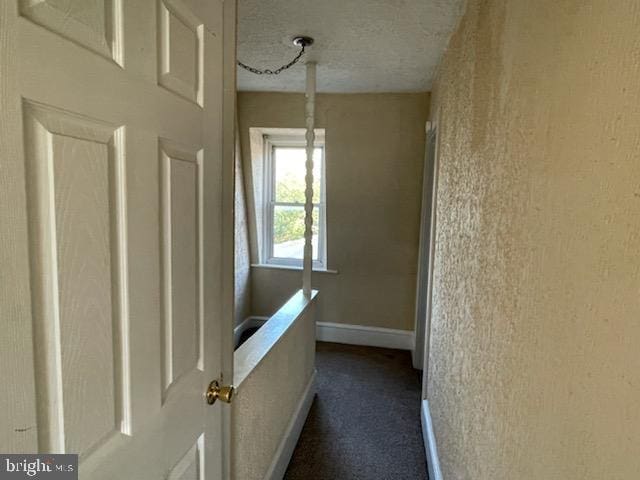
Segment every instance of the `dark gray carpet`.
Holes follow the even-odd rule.
[[[285,480],[331,480],[335,479],[354,480],[394,479],[419,480],[427,479],[426,466],[420,423],[420,406],[421,390],[420,373],[412,368],[410,353],[405,351],[318,342],[317,347],[318,392],[285,475]]]

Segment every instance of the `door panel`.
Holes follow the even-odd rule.
[[[19,7],[21,15],[51,31],[64,37],[107,58],[120,62],[119,47],[123,39],[114,37],[119,31],[118,18],[121,11],[121,0],[48,0],[36,2],[32,0],[19,0]]]
[[[200,214],[202,207],[202,191],[200,187],[202,150],[197,147],[190,149],[162,138],[159,149],[162,173],[162,201],[163,237],[162,241],[163,271],[163,346],[164,388],[168,389],[183,375],[195,369],[203,370],[202,352],[203,322],[201,295],[202,253],[202,228]]]
[[[2,103],[0,193],[2,291],[0,295],[0,323],[8,337],[0,341],[0,373],[9,383],[0,401],[0,451],[80,453],[80,478],[95,479],[222,479],[221,406],[207,407],[203,394],[209,382],[222,372],[221,304],[222,190],[222,1],[188,2],[177,0],[49,0],[38,2],[15,0],[0,4],[0,99]]]
[[[159,4],[160,11],[158,28],[160,33],[159,54],[159,83],[171,91],[201,105],[202,105],[202,79],[203,29],[202,22],[183,4],[176,0],[162,0]]]
[[[203,443],[204,439],[201,435],[197,441],[186,453],[172,469],[168,477],[169,480],[199,480],[204,478],[203,462],[204,457]]]
[[[83,454],[100,444],[105,438],[127,431],[128,385],[123,384],[125,346],[124,341],[121,267],[124,245],[119,244],[122,218],[117,212],[122,196],[121,184],[122,160],[115,147],[123,132],[116,127],[56,109],[25,101],[23,105],[26,179],[30,226],[32,297],[34,309],[34,338],[36,347],[35,384],[39,403],[37,407],[38,445],[41,450],[54,452],[71,451]]]

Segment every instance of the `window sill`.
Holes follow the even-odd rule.
[[[296,266],[283,265],[273,264],[251,264],[251,268],[270,269],[282,270],[286,270],[303,271],[302,267]],[[315,273],[337,274],[340,273],[336,270],[313,267],[312,271]]]

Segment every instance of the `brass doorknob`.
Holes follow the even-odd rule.
[[[236,388],[232,385],[227,385],[221,386],[217,380],[213,380],[209,385],[208,389],[206,393],[207,403],[210,405],[214,404],[217,398],[226,403],[231,403],[232,398]]]

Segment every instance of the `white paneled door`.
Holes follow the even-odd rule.
[[[222,346],[222,262],[223,0],[0,0],[0,383],[0,453],[79,453],[81,480],[222,479],[223,428],[220,402],[208,407],[204,395],[208,383],[222,374]]]

